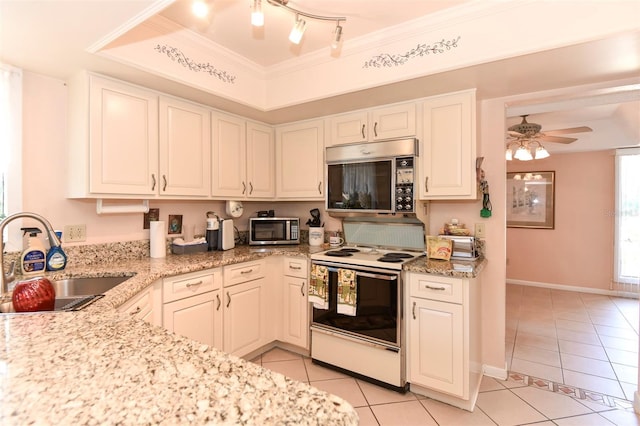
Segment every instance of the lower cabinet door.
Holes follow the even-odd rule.
[[[163,322],[166,329],[180,335],[220,349],[222,349],[222,303],[220,290],[216,290],[176,301],[164,304],[163,309]]]
[[[263,345],[262,333],[263,311],[262,283],[265,279],[259,279],[252,281],[235,285],[224,289],[224,351],[242,357]]]
[[[283,288],[284,303],[282,337],[283,341],[295,345],[308,349],[309,321],[308,315],[307,284],[307,280],[302,278],[288,276],[284,276]]]
[[[464,326],[462,305],[417,298],[410,298],[409,329],[410,348],[409,355],[410,374],[409,381],[415,384],[457,396],[464,397],[464,379],[467,375],[468,366],[464,362]]]

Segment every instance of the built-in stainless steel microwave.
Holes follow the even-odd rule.
[[[256,217],[254,218],[249,218],[249,245],[267,245],[290,244],[300,244],[299,233],[299,218],[263,217]]]
[[[330,213],[415,213],[414,191],[414,169],[417,165],[418,145],[417,138],[404,139],[342,145],[327,147],[325,153],[327,172],[326,210]]]

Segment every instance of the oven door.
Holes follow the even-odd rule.
[[[336,332],[393,348],[399,349],[401,344],[401,331],[402,291],[399,272],[395,271],[357,266],[353,266],[328,262],[316,261],[312,263],[326,265],[329,272],[328,290],[329,294],[329,308],[325,310],[313,307],[313,313],[312,326],[330,331]],[[357,293],[356,313],[354,316],[337,313],[337,305],[338,271],[339,267],[356,271]]]

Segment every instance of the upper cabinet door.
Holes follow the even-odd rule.
[[[395,105],[383,108],[373,109],[370,114],[369,137],[370,140],[381,140],[395,138],[407,137],[416,135],[416,108],[414,103]]]
[[[97,76],[90,76],[89,112],[89,193],[94,194],[115,194],[151,196],[158,194],[158,98],[155,93],[133,86]]]
[[[292,198],[299,200],[324,200],[324,122],[320,120],[311,121],[281,126],[276,129],[276,179],[277,187],[276,196],[283,199]]]
[[[421,139],[419,192],[420,199],[476,199],[477,190],[475,165],[476,153],[475,90],[461,92],[430,98],[422,102],[423,110],[423,134]]]
[[[236,117],[218,113],[212,113],[212,185],[211,192],[212,196],[244,198],[248,190],[246,178],[246,121]]]
[[[246,159],[247,167],[247,179],[248,185],[247,198],[267,198],[272,199],[275,195],[275,146],[274,131],[271,127],[251,122],[247,122],[247,155]]]
[[[336,145],[415,136],[416,132],[416,108],[415,103],[402,104],[345,114],[332,117],[328,120],[331,134],[327,145]]]
[[[160,195],[183,196],[198,196],[207,197],[210,193],[210,158],[211,134],[210,111],[205,108],[173,98],[160,97],[160,128],[159,133],[160,145]]]

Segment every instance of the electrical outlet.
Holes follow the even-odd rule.
[[[474,233],[476,238],[485,238],[486,236],[485,224],[483,223],[476,223],[475,225],[475,229]]]
[[[82,224],[83,225],[66,225],[64,229],[63,238],[65,242],[81,242],[86,241],[86,225]]]

